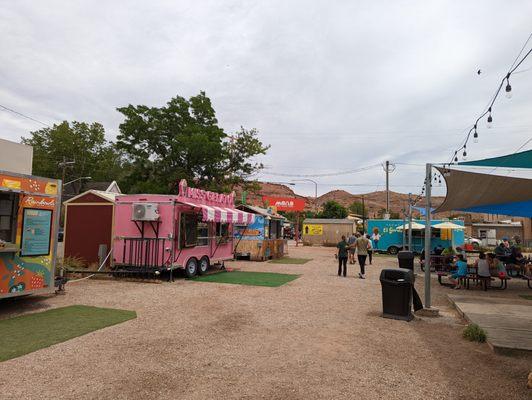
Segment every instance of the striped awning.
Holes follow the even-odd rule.
[[[249,225],[255,221],[255,214],[249,213],[233,208],[199,204],[188,202],[180,202],[182,203],[202,210],[202,220],[205,222],[214,222],[229,223]]]

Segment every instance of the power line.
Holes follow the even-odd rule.
[[[12,113],[22,117],[38,123],[47,127],[51,127],[49,125],[43,122],[31,117],[12,109],[0,104],[0,107],[5,110]]]
[[[356,169],[352,170],[342,171],[332,173],[312,174],[295,174],[281,173],[262,171],[261,173],[265,175],[291,177],[305,178],[308,177],[326,177],[333,176],[346,175],[366,171],[373,168],[381,166],[379,164],[375,164],[369,166]]]
[[[522,145],[513,153],[516,153],[520,151],[522,149],[529,143],[532,141],[532,137],[530,138]]]

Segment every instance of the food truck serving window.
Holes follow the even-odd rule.
[[[197,245],[198,237],[198,215],[194,213],[185,213],[181,215],[181,238],[180,243],[181,247],[193,247]]]
[[[15,243],[16,239],[17,213],[18,199],[18,194],[14,193],[0,193],[0,240],[10,243]]]
[[[208,224],[204,222],[199,222],[197,225],[197,245],[200,246],[205,246],[209,244],[209,233]]]

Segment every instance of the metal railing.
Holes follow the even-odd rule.
[[[123,238],[123,251],[121,267],[131,268],[144,270],[151,269],[161,269],[165,267],[166,245],[167,240],[162,238]]]

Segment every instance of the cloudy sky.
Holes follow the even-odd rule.
[[[278,174],[319,175],[363,169],[360,173],[313,177],[319,184],[319,194],[335,188],[360,193],[384,188],[383,162],[388,159],[397,166],[391,176],[392,190],[419,193],[426,162],[447,162],[464,137],[464,131],[482,111],[532,31],[532,1],[517,1],[228,1],[0,1],[0,104],[51,125],[62,120],[97,121],[104,124],[110,140],[116,136],[121,117],[115,108],[130,104],[162,105],[174,95],[191,96],[202,90],[213,100],[220,124],[228,133],[242,127],[259,129],[261,139],[273,147],[263,161],[267,168],[259,177],[272,182],[289,182],[299,177]],[[494,129],[487,130],[484,121],[479,125],[480,143],[468,145],[469,159],[514,152],[532,136],[532,55],[511,79],[513,98],[500,97],[494,107]],[[17,140],[42,126],[36,123],[0,109],[0,138]],[[300,181],[294,188],[300,194],[313,194],[314,185]]]

